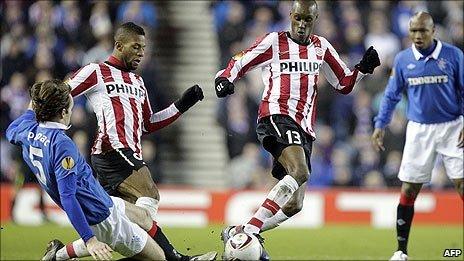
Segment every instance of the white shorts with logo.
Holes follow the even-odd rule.
[[[435,163],[436,158],[438,154],[442,155],[444,165],[447,175],[451,179],[458,179],[464,177],[464,149],[457,147],[458,143],[459,133],[463,128],[464,120],[462,116],[457,119],[449,122],[434,124],[423,124],[411,121],[407,123],[406,138],[400,170],[398,176],[401,181],[413,183],[426,183],[431,181],[431,173]]]
[[[96,225],[90,226],[98,240],[107,244],[115,251],[127,257],[133,256],[141,252],[145,246],[148,238],[148,234],[136,224],[130,221],[125,212],[125,203],[122,199],[115,197],[111,197],[114,205],[110,209],[110,214],[107,219]]]

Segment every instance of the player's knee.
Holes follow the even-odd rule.
[[[300,163],[296,165],[295,177],[294,175],[294,177],[300,186],[306,182],[307,182],[308,178],[308,175],[309,171],[307,166],[306,163]]]
[[[300,162],[296,163],[287,163],[285,167],[286,170],[288,174],[294,178],[297,182],[299,186],[300,186],[305,183],[308,179],[308,175],[309,171],[307,166],[306,163]]]
[[[139,187],[142,194],[142,196],[150,197],[160,201],[160,197],[158,189],[151,176],[151,174],[148,168],[144,167],[139,170],[138,171],[140,176],[142,177],[140,181],[141,181]]]
[[[460,180],[453,180],[454,182],[455,187],[458,192],[462,195],[464,191],[464,180],[462,179],[458,179]]]
[[[138,207],[136,213],[136,220],[133,220],[133,222],[137,224],[143,229],[146,231],[147,231],[152,228],[151,227],[153,223],[149,211],[141,207]]]
[[[141,220],[148,221],[149,221],[150,224],[152,220],[150,213],[147,209],[143,208],[139,208],[142,210],[141,213]]]
[[[139,187],[140,192],[142,196],[147,197],[153,198],[157,200],[160,200],[160,197],[159,192],[153,181],[149,182],[142,183]]]
[[[409,184],[403,184],[402,189],[402,194],[409,198],[416,198],[420,190],[420,187],[419,190],[416,186]]]
[[[284,213],[289,217],[293,216],[301,211],[303,207],[303,202],[298,200],[296,201],[288,202],[285,206]]]

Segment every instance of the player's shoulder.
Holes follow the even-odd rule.
[[[142,76],[134,72],[131,72],[135,78],[139,83],[143,88],[144,86],[144,81]]]
[[[276,32],[269,32],[257,38],[257,41],[262,41],[266,40],[273,41],[277,41],[280,35],[286,32],[281,31],[278,31]]]
[[[394,59],[394,63],[396,67],[397,67],[409,61],[415,60],[414,55],[412,48],[413,47],[409,47],[409,48],[404,49],[397,53]]]
[[[55,147],[56,147],[60,150],[73,150],[77,149],[77,148],[73,140],[63,132],[59,131],[54,137],[53,142]]]
[[[311,42],[315,44],[316,46],[320,46],[321,48],[325,50],[331,46],[333,45],[324,37],[319,35],[313,34],[310,37]]]
[[[456,46],[446,42],[441,42],[442,44],[442,51],[443,51],[452,56],[457,55],[462,55],[462,50]]]
[[[37,127],[38,125],[37,121],[35,119],[35,113],[31,110],[27,110],[25,113],[11,123],[10,124],[7,128],[5,132],[6,137],[9,142],[13,142],[14,140],[19,141],[17,140],[27,139],[27,138],[29,131]]]
[[[90,62],[92,63],[89,63],[81,67],[81,69],[94,70],[98,68],[99,67],[99,63],[94,62]]]
[[[413,56],[413,51],[412,46],[411,46],[407,48],[402,50],[401,51],[397,53],[396,57],[401,58],[405,58],[409,56]]]
[[[35,113],[32,109],[28,109],[19,117],[13,122],[9,125],[13,128],[17,128],[15,129],[22,130],[29,129],[37,126],[38,124],[37,120],[36,119]]]
[[[326,43],[330,42],[324,37],[316,34],[311,34],[310,39],[311,37],[311,41],[320,41]]]
[[[96,63],[89,63],[84,65],[77,70],[71,73],[69,79],[72,79],[81,72],[84,72],[86,74],[91,73],[89,72],[94,71],[98,68],[98,64]]]

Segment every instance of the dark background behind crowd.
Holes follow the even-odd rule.
[[[423,10],[431,13],[435,21],[437,38],[463,48],[463,1],[318,1],[320,14],[314,32],[328,39],[351,69],[360,59],[365,50],[372,45],[378,50],[382,64],[373,75],[364,78],[351,94],[346,96],[337,94],[323,77],[319,77],[317,104],[316,140],[314,144],[311,163],[312,173],[309,186],[314,187],[345,186],[372,188],[381,188],[400,185],[396,176],[400,165],[407,121],[405,117],[406,99],[399,102],[385,139],[386,152],[376,153],[369,142],[373,127],[372,119],[376,115],[381,96],[388,80],[394,56],[399,51],[411,45],[407,37],[409,17],[414,13]],[[111,53],[113,46],[112,32],[115,26],[123,22],[132,21],[143,25],[151,42],[139,72],[150,87],[149,94],[154,110],[162,109],[171,102],[169,90],[158,85],[156,44],[161,41],[156,34],[164,26],[159,17],[163,10],[164,2],[134,1],[127,2],[117,1],[41,1],[37,2],[17,1],[1,2],[1,101],[1,181],[19,183],[33,179],[21,160],[19,151],[7,143],[4,136],[6,127],[26,109],[29,102],[28,88],[35,82],[51,78],[64,78],[87,63],[104,61]],[[251,73],[238,82],[235,95],[220,101],[217,108],[217,121],[224,129],[229,162],[226,169],[231,187],[244,188],[268,186],[273,182],[269,174],[272,159],[258,144],[255,133],[257,110],[263,86],[260,71]],[[219,51],[218,68],[224,68],[231,56],[248,47],[259,37],[269,32],[288,30],[291,1],[212,1],[209,5],[217,36]],[[96,130],[96,120],[84,97],[79,97],[76,101],[69,134],[77,144],[82,154],[88,158]],[[145,136],[142,145],[145,160],[155,175],[155,181],[163,182],[163,171],[157,155],[164,152],[159,149],[163,142],[162,134]],[[437,160],[430,188],[437,189],[449,186],[441,161]]]

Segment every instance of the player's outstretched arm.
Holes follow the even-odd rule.
[[[84,242],[87,242],[94,234],[90,227],[85,215],[79,202],[76,197],[77,187],[77,176],[76,171],[77,167],[75,164],[77,161],[79,153],[76,146],[69,137],[67,137],[53,145],[55,148],[55,154],[53,159],[54,169],[58,191],[60,198],[60,202],[63,209],[66,213],[71,223],[78,233]]]
[[[98,240],[94,235],[93,237],[89,239],[86,243],[87,249],[91,255],[95,260],[110,260],[112,257],[112,253],[111,255],[112,250],[107,244],[99,241]]]
[[[194,85],[186,90],[180,98],[175,102],[168,107],[158,112],[153,113],[147,95],[145,101],[142,106],[143,112],[143,134],[151,133],[163,128],[169,125],[181,116],[180,115],[186,111],[194,105],[199,101],[203,100],[204,97],[202,89],[197,85]]]
[[[273,53],[272,47],[273,41],[277,39],[277,33],[270,33],[256,40],[254,44],[246,50],[239,53],[233,57],[226,68],[218,72],[215,77],[215,89],[217,97],[222,98],[234,93],[234,87],[233,83],[245,75],[247,72],[256,68],[265,66],[272,61]]]

